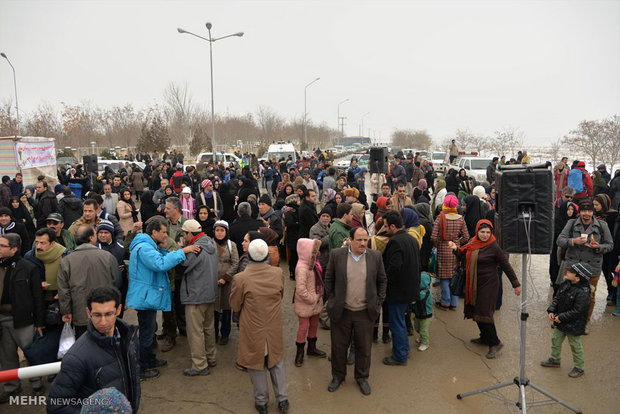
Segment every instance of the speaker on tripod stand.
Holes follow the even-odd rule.
[[[515,404],[525,414],[528,406],[533,407],[557,403],[576,413],[581,414],[580,410],[572,406],[533,383],[526,375],[526,348],[527,320],[529,316],[527,312],[528,257],[531,261],[531,254],[549,254],[553,243],[553,207],[555,190],[549,162],[542,165],[523,166],[519,165],[500,167],[495,176],[496,192],[496,209],[499,214],[495,228],[496,239],[503,250],[510,253],[521,253],[522,287],[521,304],[519,309],[520,317],[520,358],[519,375],[512,380],[464,393],[457,394],[457,400],[476,394],[485,394],[501,401]],[[514,401],[494,391],[515,385],[519,388],[519,400]],[[527,400],[526,395],[526,386],[548,398],[545,400]]]

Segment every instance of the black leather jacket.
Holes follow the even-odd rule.
[[[552,303],[547,310],[547,313],[552,313],[559,317],[560,323],[553,323],[556,327],[567,334],[576,336],[584,334],[590,302],[590,286],[588,282],[583,280],[575,284],[565,280],[560,286],[558,291],[554,297]]]

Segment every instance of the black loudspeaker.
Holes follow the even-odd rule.
[[[503,250],[509,253],[527,253],[531,250],[532,254],[549,254],[552,248],[554,232],[554,196],[555,192],[552,172],[550,166],[545,164],[537,166],[511,166],[499,169],[496,173],[495,177],[497,218],[495,233],[498,243]],[[527,227],[529,227],[529,245],[528,247]]]
[[[370,173],[388,173],[388,151],[387,147],[371,147],[370,150],[370,156],[369,165]]]
[[[87,172],[96,172],[98,171],[98,167],[97,156],[95,155],[85,155],[83,156],[83,160],[84,170]]]

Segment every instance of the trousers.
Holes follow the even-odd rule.
[[[18,348],[23,348],[27,346],[33,341],[34,333],[34,325],[30,325],[22,328],[15,329],[13,326],[13,316],[0,315],[0,362],[3,370],[15,369],[20,367],[19,361]],[[15,391],[20,386],[20,380],[4,382],[4,391],[9,392]],[[43,386],[40,376],[29,380],[33,388],[39,388]]]
[[[581,337],[567,334],[556,328],[553,333],[552,338],[552,349],[551,356],[555,361],[560,362],[561,358],[561,350],[564,339],[568,337],[568,341],[573,356],[574,366],[579,369],[584,370],[584,350],[581,341]]]
[[[331,333],[332,374],[333,378],[344,380],[346,376],[346,369],[347,353],[352,335],[354,336],[355,360],[355,366],[354,375],[356,380],[367,379],[369,376],[369,372],[371,360],[372,332],[374,321],[369,318],[366,310],[356,311],[352,311],[344,309],[341,317],[337,322],[332,320]]]
[[[269,401],[269,392],[267,378],[267,371],[269,371],[273,389],[277,402],[286,401],[288,398],[286,387],[286,380],[283,360],[281,360],[271,368],[267,368],[267,357],[265,357],[265,364],[264,369],[260,370],[247,369],[253,386],[255,404],[262,405],[266,405]]]
[[[430,323],[432,318],[428,318],[422,319],[414,318],[414,328],[416,332],[420,335],[420,340],[422,344],[428,345],[430,344],[429,333],[429,329]]]
[[[207,368],[209,362],[214,362],[216,358],[216,354],[214,324],[214,303],[206,304],[186,304],[185,309],[187,337],[192,364],[192,368],[199,371]]]
[[[296,342],[301,344],[306,342],[306,337],[311,338],[317,338],[317,330],[319,322],[319,314],[308,317],[298,317],[299,321],[299,325],[297,333],[297,338]]]

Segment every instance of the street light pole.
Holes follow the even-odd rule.
[[[305,145],[307,145],[307,121],[306,123],[307,117],[307,88],[314,83],[320,79],[320,77],[318,77],[312,81],[305,86],[304,91],[304,115],[303,120],[304,118],[303,143]]]
[[[371,113],[370,112],[366,112],[366,113],[362,115],[361,121],[360,136],[364,135],[363,134],[364,128],[364,117]]]
[[[239,32],[217,38],[212,38],[211,31],[212,25],[209,21],[205,24],[208,31],[209,38],[206,38],[181,28],[177,28],[178,33],[183,34],[189,34],[196,37],[209,42],[210,71],[211,99],[211,124],[212,133],[211,138],[213,158],[214,162],[216,161],[216,147],[215,130],[214,107],[214,93],[213,70],[212,45],[216,41],[230,37],[236,36],[241,38],[244,34],[243,32]]]
[[[343,127],[344,129],[344,123],[342,124],[342,128],[341,128],[340,121],[341,121],[340,117],[340,113],[339,111],[340,105],[351,100],[348,98],[338,103],[338,122],[337,124],[338,128],[336,129],[341,129],[341,132],[344,136]]]
[[[7,60],[12,69],[14,78],[14,89],[16,104],[15,102],[16,108],[16,137],[19,136],[19,115],[18,98],[17,91],[16,76],[16,72],[14,67],[11,62],[7,56],[4,52],[1,52],[0,55],[1,56]]]

